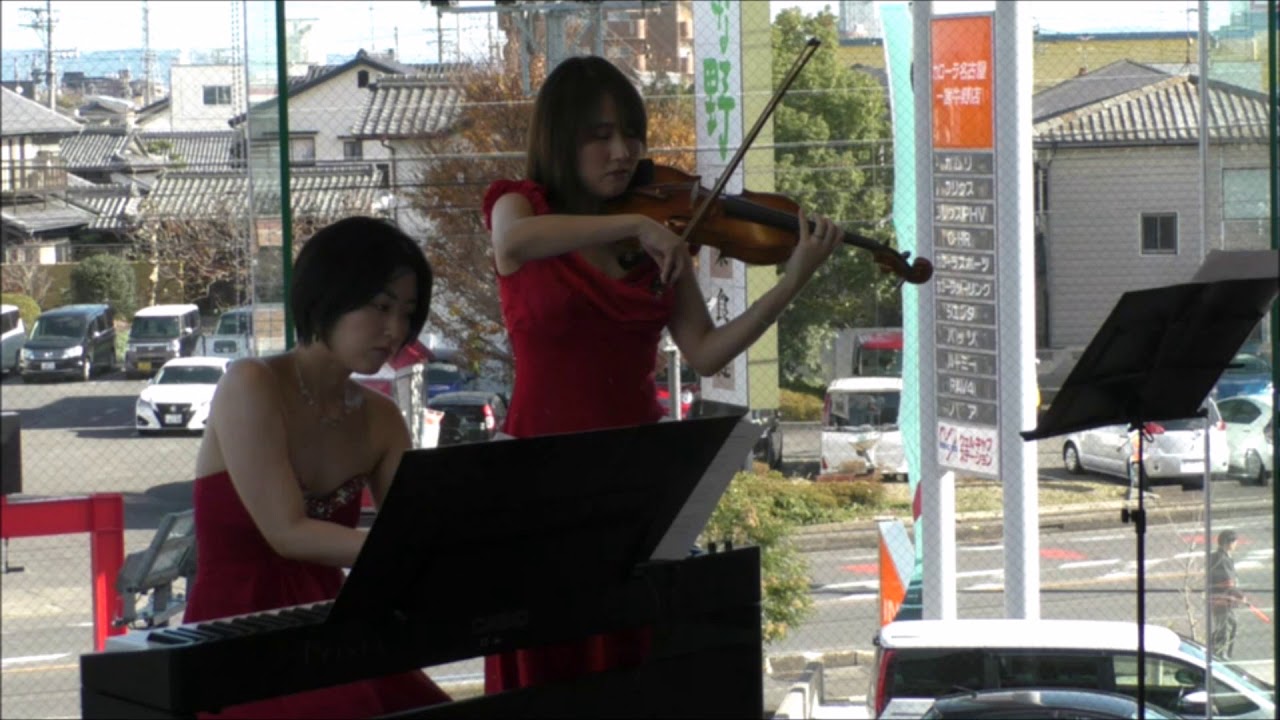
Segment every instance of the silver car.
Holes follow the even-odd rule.
[[[1204,417],[1145,423],[1143,430],[1146,438],[1143,447],[1144,467],[1148,478],[1178,479],[1191,484],[1199,484],[1204,478]],[[1127,478],[1136,472],[1138,449],[1137,433],[1124,424],[1105,426],[1070,434],[1065,440],[1062,453],[1064,466],[1069,473],[1078,474],[1087,471]],[[1226,428],[1216,404],[1211,400],[1206,400],[1209,424],[1210,475],[1224,476],[1228,469],[1228,448]]]

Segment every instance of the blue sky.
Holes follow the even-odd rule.
[[[379,0],[373,3],[350,0],[291,0],[287,5],[289,18],[315,18],[310,40],[320,61],[330,53],[349,54],[360,48],[383,50],[399,44],[402,59],[430,60],[435,58],[436,12],[413,0]],[[1168,0],[1117,2],[1070,0],[1022,0],[1045,32],[1095,32],[1107,30],[1183,30],[1196,27],[1195,2]],[[56,47],[85,51],[142,47],[141,0],[54,0]],[[230,43],[230,0],[150,0],[152,49],[229,47]],[[32,16],[21,7],[44,7],[44,2],[28,0],[4,0],[0,5],[0,46],[10,51],[43,47],[36,32],[23,26]],[[491,27],[491,13],[445,15],[444,33],[458,35],[465,50],[481,52],[496,27]],[[993,2],[935,1],[935,13],[991,9]],[[838,3],[818,0],[772,0],[773,12],[797,5],[810,13]],[[1210,5],[1210,28],[1215,28],[1229,20],[1229,2],[1214,0]],[[251,0],[251,14],[271,16],[273,3]],[[462,6],[492,4],[463,1]],[[453,40],[446,39],[446,47],[451,49]]]

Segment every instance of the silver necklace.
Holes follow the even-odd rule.
[[[299,364],[294,360],[294,367],[300,393],[305,402],[311,407],[322,424],[331,427],[335,427],[339,425],[356,409],[362,405],[363,398],[358,391],[352,392],[353,388],[345,388],[342,408],[338,415],[334,416],[327,415],[321,405],[308,389],[303,379]]]

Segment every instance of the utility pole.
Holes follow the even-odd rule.
[[[142,0],[142,13],[144,56],[144,106],[153,103],[154,57],[149,40],[149,0]]]
[[[47,88],[47,102],[49,109],[56,110],[56,83],[54,69],[54,63],[52,33],[55,22],[52,15],[51,0],[46,0],[44,8],[20,8],[25,12],[31,13],[31,20],[21,26],[30,28],[41,34],[45,49],[46,64],[45,69],[45,80]]]

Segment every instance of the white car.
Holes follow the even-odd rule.
[[[1204,478],[1204,417],[1144,423],[1145,438],[1143,446],[1144,467],[1148,478],[1177,479],[1193,484],[1199,484]],[[1064,442],[1062,454],[1065,470],[1074,474],[1090,471],[1128,479],[1135,470],[1138,451],[1137,433],[1124,424],[1099,427],[1070,434]],[[1226,475],[1228,467],[1228,449],[1226,427],[1213,400],[1206,400],[1209,423],[1209,445],[1210,473],[1215,476]]]
[[[1275,414],[1269,397],[1253,395],[1232,397],[1219,402],[1218,407],[1226,426],[1227,442],[1229,449],[1229,474],[1240,476],[1247,481],[1264,486],[1274,475]]]
[[[153,434],[164,430],[202,432],[208,419],[210,406],[217,384],[224,374],[230,358],[188,357],[168,360],[142,391],[136,403],[136,427],[139,435]]]

